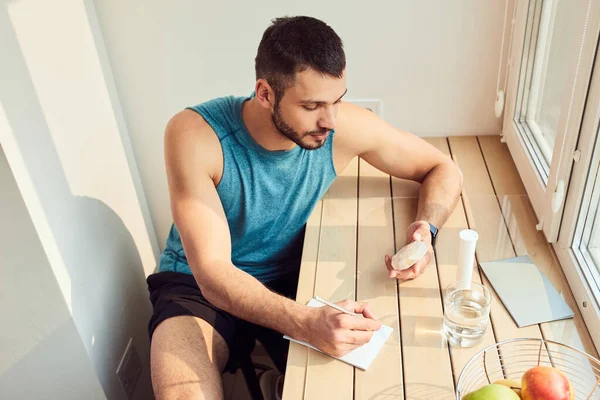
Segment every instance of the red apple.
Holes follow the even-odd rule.
[[[559,370],[555,368],[543,366],[539,366],[530,369],[522,376],[522,387],[521,396],[523,400],[575,400],[574,392],[571,384],[567,377]]]

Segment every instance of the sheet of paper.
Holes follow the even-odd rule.
[[[562,297],[556,290],[546,277],[537,267],[528,255],[508,259],[481,263],[481,267],[502,302],[511,315],[517,326],[522,327],[540,323],[569,318],[573,317],[573,312]]]
[[[380,329],[374,333],[370,341],[362,346],[352,351],[340,358],[333,357],[363,370],[367,370],[389,337],[393,329],[388,326],[383,325]],[[296,340],[286,335],[284,338],[311,348],[317,351],[321,351],[306,342]],[[326,305],[314,299],[312,299],[306,304],[311,307],[321,307]]]

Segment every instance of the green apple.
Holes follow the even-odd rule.
[[[475,391],[468,394],[461,399],[464,400],[520,400],[520,397],[513,390],[506,386],[498,384],[489,384]]]
[[[492,383],[502,385],[508,387],[514,391],[521,397],[521,388],[522,384],[521,380],[511,379],[504,379],[493,382]]]

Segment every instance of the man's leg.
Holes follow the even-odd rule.
[[[153,314],[148,326],[151,339],[151,376],[156,399],[223,399],[221,375],[224,369],[231,370],[235,365],[235,335],[237,330],[236,320],[229,314],[215,307],[203,296],[192,275],[172,272],[162,272],[149,276],[147,280],[153,309]],[[230,356],[230,348],[234,354]]]
[[[198,318],[190,316],[178,316],[166,320],[159,324],[153,333],[151,345],[151,373],[154,392],[157,400],[170,399],[223,399],[223,392],[221,374],[227,363],[229,356],[229,351],[226,343],[222,336],[207,322]]]

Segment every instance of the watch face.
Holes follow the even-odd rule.
[[[438,231],[438,229],[434,226],[430,224],[430,229],[432,238],[431,242],[433,247],[434,245],[435,247],[436,238]]]
[[[438,230],[435,226],[430,224],[430,230],[433,237],[437,236]]]

